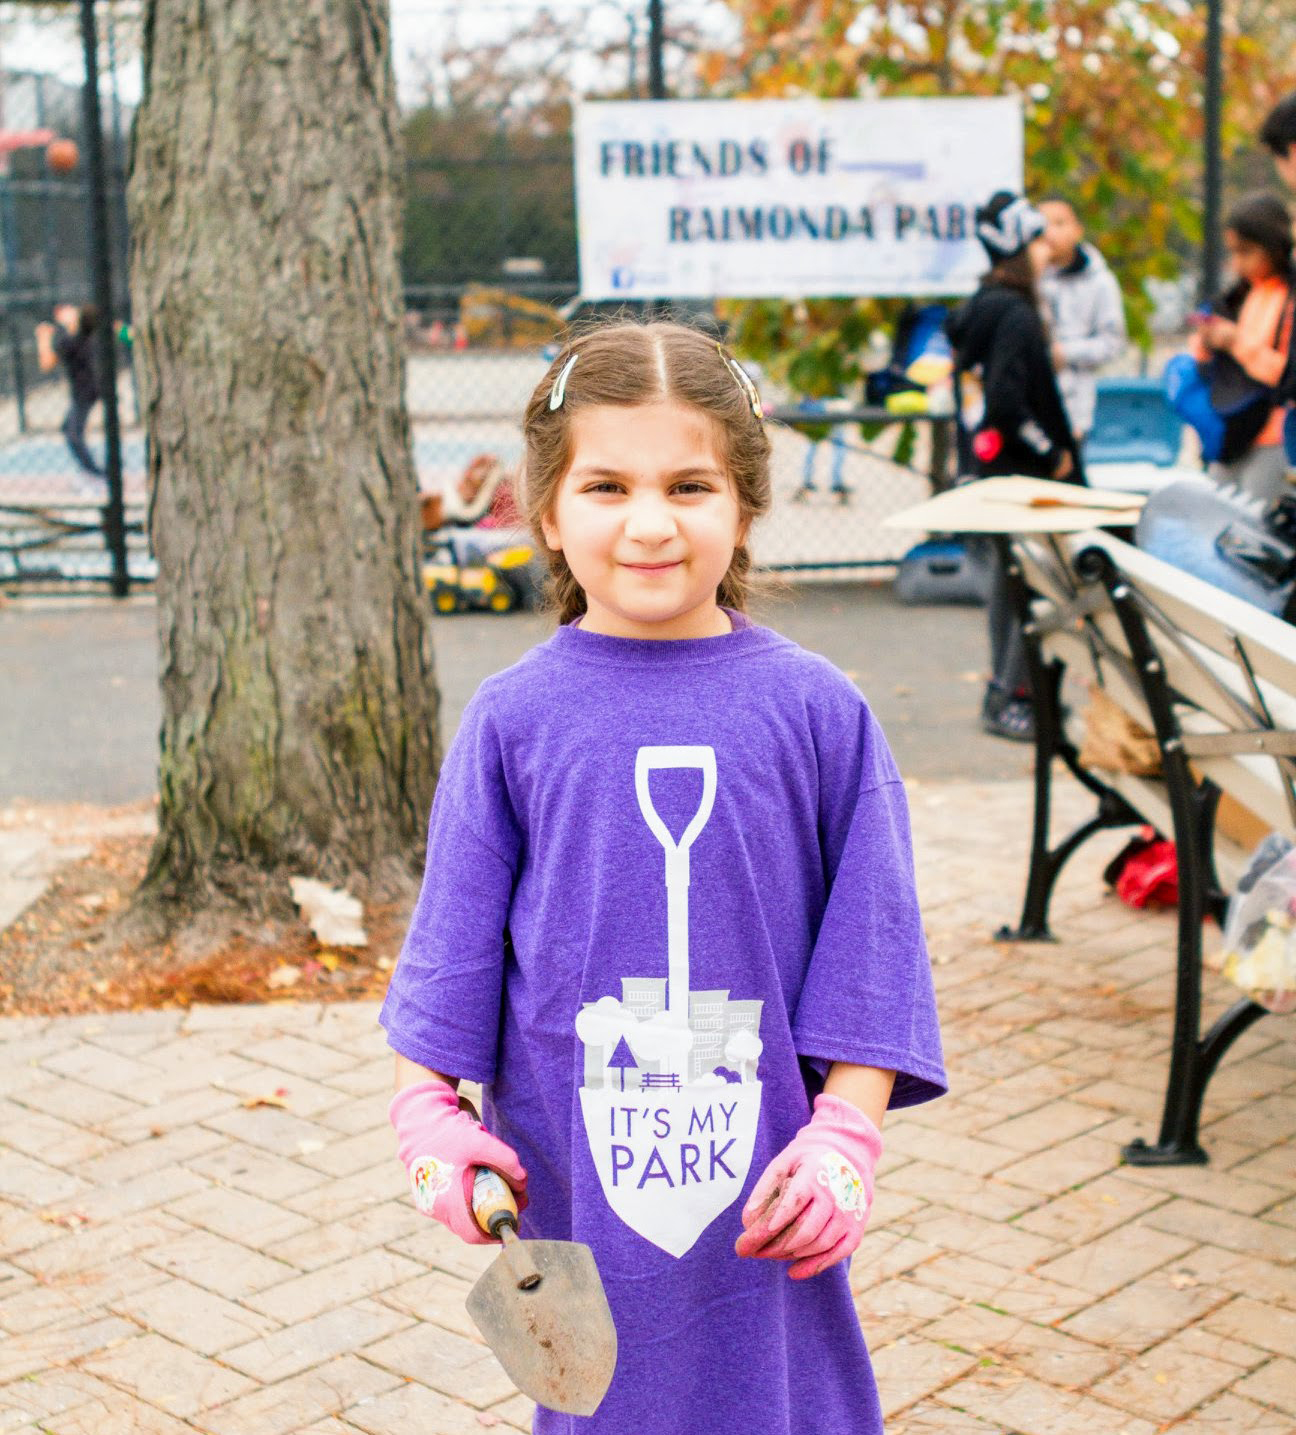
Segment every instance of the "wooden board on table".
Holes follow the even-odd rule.
[[[1145,502],[1145,495],[1093,489],[1067,483],[1027,478],[1007,477],[982,480],[956,488],[883,520],[882,527],[944,533],[1068,533],[1103,527],[1131,527]]]

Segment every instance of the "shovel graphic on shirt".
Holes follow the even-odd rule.
[[[575,1022],[586,1052],[581,1107],[591,1152],[606,1199],[621,1220],[649,1241],[676,1257],[684,1255],[716,1217],[738,1198],[750,1167],[761,1101],[759,1078],[761,1001],[730,1000],[728,989],[693,991],[690,984],[689,929],[690,850],[712,814],[717,785],[716,755],[710,746],[649,746],[637,750],[634,788],[642,817],[664,850],[667,897],[667,975],[623,976],[621,999],[609,995],[584,1005]],[[702,775],[702,801],[676,842],[653,805],[649,779],[655,770],[697,769]]]

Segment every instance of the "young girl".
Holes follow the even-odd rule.
[[[550,564],[561,623],[553,637],[478,689],[444,763],[432,812],[425,881],[381,1017],[398,1058],[392,1118],[420,1208],[469,1241],[484,1242],[469,1209],[474,1168],[495,1167],[518,1193],[524,1236],[580,1240],[592,1247],[618,1328],[618,1370],[601,1408],[586,1421],[540,1409],[534,1430],[632,1435],[872,1435],[882,1429],[878,1399],[848,1284],[847,1261],[865,1231],[885,1110],[935,1098],[945,1087],[930,972],[915,895],[904,789],[881,732],[857,689],[833,666],[745,617],[750,526],[770,506],[769,449],[755,387],[715,340],[676,324],[616,324],[573,339],[530,400],[525,419],[527,509]],[[457,1109],[458,1080],[484,1083],[484,1127]]]
[[[1251,381],[1275,389],[1283,378],[1292,339],[1293,237],[1291,217],[1281,200],[1262,192],[1243,199],[1226,217],[1225,240],[1237,282],[1223,296],[1215,313],[1204,319],[1193,339],[1192,352],[1201,361],[1220,354]],[[1241,454],[1211,465],[1211,476],[1266,502],[1288,491],[1286,455],[1282,445],[1284,412],[1261,401],[1253,409],[1256,435]]]
[[[976,231],[991,264],[976,293],[950,319],[947,329],[955,351],[957,372],[978,374],[985,403],[970,438],[969,462],[976,478],[1012,475],[1083,482],[1079,452],[1057,384],[1036,285],[1051,259],[1044,216],[1023,198],[1002,190],[976,211]],[[1035,734],[1023,640],[1008,603],[1004,576],[997,571],[988,608],[992,677],[983,701],[982,724],[992,735],[1029,742]]]

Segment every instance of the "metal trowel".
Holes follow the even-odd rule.
[[[523,1393],[549,1409],[588,1417],[598,1408],[613,1378],[617,1353],[616,1330],[591,1249],[583,1243],[552,1240],[522,1240],[518,1233],[518,1212],[512,1191],[496,1172],[482,1166],[475,1174],[472,1211],[484,1232],[503,1241],[503,1250],[476,1283],[465,1301],[468,1313],[511,1379]]]

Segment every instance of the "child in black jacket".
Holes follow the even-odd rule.
[[[979,374],[985,408],[970,435],[971,464],[977,477],[1012,475],[1083,482],[1080,455],[1058,387],[1035,284],[1049,261],[1044,217],[1022,197],[1000,190],[976,213],[976,232],[992,264],[976,293],[952,316],[946,328],[955,351],[957,372]],[[1021,635],[1009,609],[1003,575],[997,572],[989,609],[993,675],[983,704],[983,726],[993,734],[1019,741],[1033,740],[1034,720]]]

